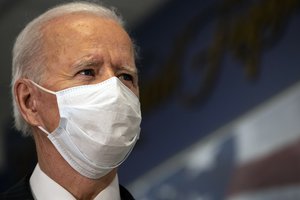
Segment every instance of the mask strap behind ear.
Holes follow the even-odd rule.
[[[37,87],[45,92],[52,94],[54,94],[55,96],[56,93],[43,87],[31,80],[28,80]]]
[[[38,126],[38,127],[40,130],[48,135],[51,134],[41,126]]]

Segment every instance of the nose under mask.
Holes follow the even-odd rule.
[[[60,118],[59,125],[54,131],[50,133],[42,127],[38,127],[45,133],[61,155],[74,169],[82,175],[89,178],[97,179],[105,175],[113,169],[117,167],[128,157],[139,137],[140,131],[141,116],[140,103],[138,97],[115,76],[98,84],[78,86],[54,92],[43,87],[33,82],[37,87],[46,92],[56,95]]]

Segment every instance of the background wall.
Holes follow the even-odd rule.
[[[299,138],[297,123],[300,118],[300,106],[298,102],[300,71],[299,65],[300,31],[299,1],[295,0],[282,1],[278,0],[205,0],[201,1],[191,0],[169,0],[134,25],[130,25],[131,33],[141,48],[141,58],[138,62],[140,72],[143,118],[141,138],[136,148],[120,169],[120,182],[127,184],[139,199],[183,199],[213,199],[238,198],[242,195],[249,199],[274,199],[273,193],[256,193],[270,189],[284,195],[288,193],[290,199],[297,199],[292,191],[296,191],[300,180],[297,171],[300,171],[298,146],[297,142]],[[16,172],[22,163],[27,163],[23,170],[32,162],[20,160],[18,151],[24,148],[29,151],[22,151],[25,157],[33,154],[29,147],[21,147],[23,140],[13,139],[16,143],[6,140],[12,133],[9,117],[9,71],[1,74],[1,91],[5,94],[1,100],[1,120],[6,134],[1,135],[3,177]],[[22,2],[22,12],[16,7],[11,7],[11,11],[0,17],[1,27],[12,30],[8,32],[2,31],[1,39],[7,48],[1,48],[1,67],[10,71],[10,51],[14,38],[24,23],[12,23],[29,16],[28,12],[33,13],[35,6]],[[10,161],[12,153],[16,155],[18,163],[14,169]],[[130,12],[141,12],[138,8]],[[288,170],[293,173],[286,176]],[[137,4],[126,4],[130,7]],[[27,170],[19,171],[20,175]],[[284,167],[292,165],[292,169]]]

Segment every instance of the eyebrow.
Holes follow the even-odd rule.
[[[129,72],[135,75],[138,75],[138,71],[136,67],[128,66],[129,65],[124,65],[116,68],[119,70],[124,70]]]
[[[87,56],[89,57],[85,57],[80,60],[76,62],[72,65],[72,68],[76,70],[76,69],[80,69],[92,66],[99,66],[103,63],[101,59],[93,57]],[[116,66],[115,68],[118,70],[122,70],[127,71],[135,75],[138,75],[138,71],[136,67],[131,66],[127,65],[124,65],[120,66]]]
[[[73,63],[72,68],[76,69],[80,68],[78,69],[91,66],[97,66],[102,63],[99,59],[91,58],[85,58],[81,60],[80,60],[74,64]]]

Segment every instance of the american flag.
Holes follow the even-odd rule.
[[[130,185],[130,189],[135,195],[137,199],[146,200],[154,199],[161,200],[221,200],[225,199],[232,200],[291,200],[300,199],[300,82],[275,97],[259,106],[250,112],[213,133],[207,138],[201,140],[193,146],[177,155],[156,168]]]

